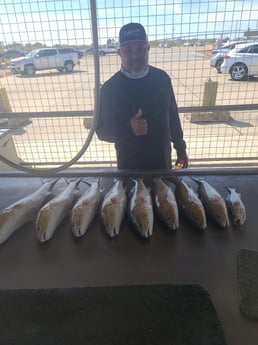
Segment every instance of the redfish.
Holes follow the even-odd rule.
[[[68,186],[61,192],[41,208],[38,213],[35,226],[36,230],[36,235],[39,241],[42,242],[48,241],[53,235],[57,227],[68,214],[69,210],[73,204],[77,189],[78,184],[80,183],[81,179],[74,181],[70,182]]]
[[[33,220],[41,206],[42,206],[46,199],[51,193],[51,189],[57,180],[44,183],[38,190],[32,193],[32,194],[17,201],[12,204],[4,209],[0,211],[0,245],[4,242],[19,228],[29,221]]]
[[[104,226],[107,233],[111,238],[119,234],[122,221],[125,215],[127,202],[126,189],[121,178],[115,182],[115,183],[105,196],[102,203],[101,208],[101,215]]]
[[[244,223],[246,219],[246,211],[244,203],[242,202],[240,193],[237,192],[235,188],[230,187],[226,187],[226,188],[229,192],[229,193],[226,197],[226,203],[230,212],[234,226],[242,226]]]
[[[134,186],[130,197],[128,213],[130,219],[135,228],[136,228],[142,237],[147,238],[151,236],[153,232],[154,218],[153,207],[151,195],[149,190],[144,184],[142,179],[135,179],[134,182]]]
[[[175,194],[177,202],[179,209],[184,216],[193,224],[199,229],[203,230],[207,227],[207,223],[205,211],[204,207],[201,201],[196,193],[188,184],[181,180],[176,180],[175,184],[176,185],[175,190]]]
[[[218,225],[223,228],[227,227],[229,223],[229,221],[227,209],[226,204],[224,198],[220,195],[218,191],[207,182],[204,180],[193,179],[198,185],[198,191],[201,199],[208,216]]]
[[[93,182],[90,186],[81,196],[77,201],[74,206],[71,213],[71,218],[72,232],[76,237],[80,237],[84,235],[97,212],[100,200],[101,194],[98,182]]]
[[[176,230],[179,226],[179,215],[178,208],[176,200],[174,193],[170,187],[167,184],[163,182],[161,178],[154,178],[154,206],[157,214],[159,218],[168,228],[172,230]]]

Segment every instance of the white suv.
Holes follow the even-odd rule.
[[[224,56],[224,61],[221,67],[221,72],[226,74],[229,73],[232,79],[237,81],[246,80],[251,76],[258,75],[258,42],[252,42],[254,43],[249,43],[237,45],[237,47],[233,49]]]
[[[224,44],[213,50],[211,54],[212,54],[210,61],[210,66],[216,68],[218,73],[221,73],[220,67],[223,62],[224,58],[224,55],[236,47],[236,45],[243,43],[247,43],[249,41],[233,41],[225,43]]]

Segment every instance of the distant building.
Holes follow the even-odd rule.
[[[249,30],[245,32],[244,33],[244,37],[249,38],[258,38],[258,31],[254,30],[247,29]]]

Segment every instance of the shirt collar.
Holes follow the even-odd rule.
[[[122,65],[120,70],[121,72],[121,73],[125,75],[127,78],[134,79],[140,79],[144,77],[148,74],[149,70],[149,66],[147,65],[144,71],[140,74],[133,74],[126,71],[123,67]]]

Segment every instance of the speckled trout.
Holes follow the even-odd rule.
[[[207,223],[205,211],[204,207],[201,201],[196,193],[188,184],[181,180],[176,180],[178,181],[174,182],[176,186],[175,190],[175,194],[177,202],[179,209],[184,216],[193,224],[199,229],[203,230],[207,227]]]
[[[6,241],[13,233],[27,222],[33,220],[40,208],[44,203],[47,197],[51,194],[51,190],[53,186],[57,180],[44,183],[39,189],[28,196],[21,199],[15,202],[9,206],[4,209],[0,211],[0,244]]]
[[[245,206],[241,198],[241,194],[237,192],[238,191],[234,188],[230,187],[226,187],[229,193],[226,197],[226,203],[227,205],[232,218],[233,224],[235,226],[242,226],[244,223],[246,219],[246,211]]]
[[[151,236],[153,232],[154,217],[152,200],[151,195],[149,189],[145,185],[142,179],[134,179],[134,185],[130,199],[128,211],[129,218],[130,218],[134,226],[138,231],[142,237],[147,238]]]
[[[105,230],[110,237],[113,237],[119,234],[122,221],[125,215],[127,202],[126,189],[121,178],[115,182],[115,183],[107,193],[105,196],[101,205],[101,209],[100,211]]]
[[[93,182],[90,186],[81,196],[77,201],[74,206],[71,212],[71,220],[72,232],[76,237],[80,237],[84,235],[97,212],[100,200],[101,194],[98,182]]]
[[[35,226],[36,230],[36,235],[39,241],[42,242],[48,241],[53,235],[57,227],[68,214],[71,207],[74,201],[77,189],[78,184],[80,183],[81,179],[70,182],[66,188],[41,208],[38,213]]]
[[[203,203],[203,204],[208,216],[218,225],[223,228],[227,227],[229,223],[229,221],[227,209],[226,204],[224,199],[216,189],[210,185],[207,181],[203,180],[199,180],[194,178],[193,180],[198,184],[198,192]]]
[[[172,230],[176,230],[179,226],[179,215],[178,208],[176,200],[174,193],[170,187],[167,184],[163,182],[161,178],[156,178],[152,181],[154,181],[154,191],[153,195],[154,207],[159,218],[168,228]]]

